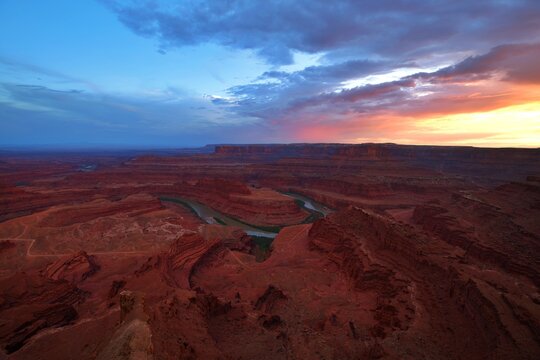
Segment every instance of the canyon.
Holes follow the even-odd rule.
[[[0,152],[0,359],[532,359],[540,359],[540,149],[451,147],[384,144],[270,144],[266,145],[214,145],[195,150],[31,153]]]

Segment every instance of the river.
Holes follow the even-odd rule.
[[[291,192],[283,192],[282,194],[293,198],[299,201],[299,205],[305,209],[309,211],[314,211],[326,216],[333,212],[330,208],[310,198],[303,195]]]
[[[275,237],[279,231],[279,227],[275,227],[275,231],[263,230],[262,228],[239,221],[213,209],[203,204],[193,200],[182,198],[161,197],[160,200],[179,204],[189,208],[197,214],[201,219],[210,224],[219,224],[240,227],[249,235],[264,237],[275,238]]]
[[[199,202],[184,198],[160,197],[161,201],[173,202],[184,206],[196,213],[201,219],[210,224],[219,224],[240,227],[249,235],[254,236],[270,238],[275,238],[280,229],[280,226],[259,226],[246,223],[226,215]],[[294,193],[288,192],[283,194],[297,200],[298,205],[302,207],[312,214],[319,215],[315,217],[311,216],[307,219],[315,219],[327,215],[332,212],[329,208],[305,196]]]

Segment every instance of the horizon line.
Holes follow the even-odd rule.
[[[193,150],[202,149],[219,146],[267,146],[290,145],[290,146],[299,145],[311,146],[316,145],[341,145],[345,146],[382,145],[387,145],[411,147],[427,147],[450,148],[465,148],[488,149],[519,149],[540,150],[540,146],[492,146],[460,145],[438,144],[408,144],[389,142],[373,142],[351,143],[329,142],[274,142],[270,143],[213,143],[202,145],[167,146],[151,145],[146,146],[134,145],[85,145],[81,146],[73,145],[68,145],[64,146],[43,144],[39,145],[4,145],[0,144],[0,152],[40,152],[38,151],[51,152],[65,151],[72,152],[90,152],[139,151],[170,151]]]

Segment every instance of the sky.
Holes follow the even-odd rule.
[[[536,0],[383,0],[371,1],[349,0],[227,0],[0,0],[0,147],[140,148],[185,147],[222,143],[363,142],[389,142],[405,144],[466,145],[489,147],[540,147],[540,1]]]

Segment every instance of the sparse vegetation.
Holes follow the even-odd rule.
[[[324,214],[318,211],[305,207],[305,202],[299,199],[294,199],[295,203],[300,207],[304,209],[310,213],[302,222],[304,224],[312,223],[313,222],[325,216],[324,215]]]
[[[161,196],[163,197],[159,197],[159,200],[162,201],[177,203],[185,207],[191,211],[194,214],[199,217],[199,215],[195,209],[187,202],[184,201],[180,199],[169,197]]]
[[[273,238],[258,236],[253,236],[252,234],[253,253],[255,256],[257,262],[261,262],[265,260],[270,256],[272,243],[274,239]]]
[[[234,217],[229,216],[231,219],[248,226],[252,227],[252,228],[268,232],[277,233],[282,229],[282,226],[269,226],[257,225],[251,224]]]
[[[315,221],[319,219],[324,217],[325,216],[321,213],[316,211],[310,211],[310,215],[309,215],[304,219],[302,223],[305,224],[313,223]]]
[[[218,217],[214,217],[214,219],[218,224],[223,225],[227,225],[222,219]]]

